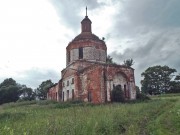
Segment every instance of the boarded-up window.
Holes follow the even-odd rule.
[[[81,48],[83,47],[79,48],[79,59],[83,59],[83,48]]]

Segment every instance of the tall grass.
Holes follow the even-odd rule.
[[[40,102],[24,103],[11,104],[2,106],[0,108],[0,135],[117,135],[121,134],[126,135],[146,135],[151,134],[158,135],[162,135],[166,134],[171,135],[180,135],[180,101],[178,98],[173,100],[169,99],[156,99],[144,102],[138,103],[126,103],[124,104],[118,103],[103,105],[95,105],[79,103],[80,104],[75,104],[69,103],[61,104],[54,102],[50,102],[44,101]]]

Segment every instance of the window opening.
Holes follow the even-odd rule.
[[[64,91],[63,93],[63,102],[64,100]]]
[[[67,101],[69,98],[69,90],[67,90]]]
[[[68,62],[70,62],[70,58],[71,60],[70,55],[70,51],[68,51],[68,56],[67,54],[68,60]]]
[[[79,59],[83,59],[83,48],[81,48],[83,47],[79,48]]]
[[[72,89],[72,100],[74,100],[74,89]]]
[[[126,89],[126,85],[124,85],[124,89],[125,97],[128,97],[128,94]]]
[[[91,102],[92,100],[92,95],[91,91],[88,91],[88,101]]]
[[[72,78],[72,84],[74,84],[74,78]]]

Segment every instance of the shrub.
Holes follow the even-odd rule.
[[[137,92],[136,96],[137,100],[143,100],[141,101],[150,100],[150,98],[146,95],[142,93],[138,92]]]
[[[40,105],[44,105],[55,104],[59,102],[52,100],[40,100],[36,102],[38,103],[36,104]]]
[[[112,101],[115,102],[125,102],[125,99],[123,90],[121,89],[121,85],[118,85],[114,87],[112,91]]]

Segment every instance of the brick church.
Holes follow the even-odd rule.
[[[107,53],[107,47],[104,41],[98,38],[99,37],[92,33],[91,26],[92,22],[87,15],[87,9],[85,18],[81,22],[81,33],[78,35],[70,42],[66,48],[66,68],[61,71],[61,77],[60,81],[50,88],[47,94],[47,100],[55,100],[61,102],[69,101],[74,100],[79,100],[87,102],[91,102],[96,104],[101,103],[111,102],[111,92],[115,86],[120,85],[122,90],[124,91],[124,95],[126,100],[132,100],[136,98],[135,82],[134,73],[134,69],[123,65],[110,64],[106,63]]]

